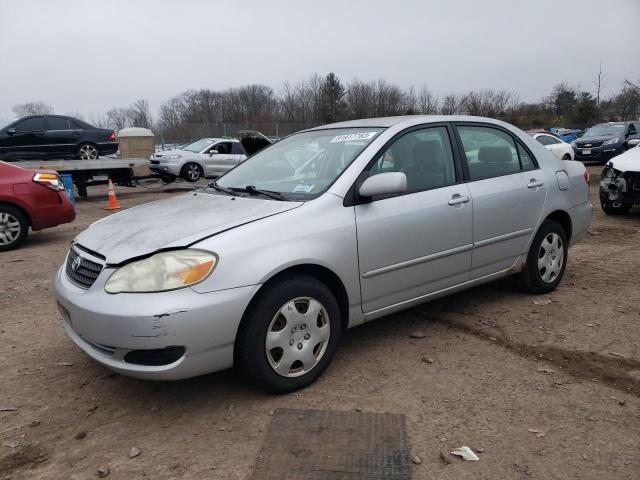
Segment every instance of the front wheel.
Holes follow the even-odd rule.
[[[238,333],[235,348],[235,365],[246,378],[263,390],[274,393],[285,393],[297,390],[314,382],[326,369],[335,353],[341,337],[341,325],[340,310],[335,297],[326,285],[309,276],[296,275],[287,278],[271,286],[267,286],[246,314]]]
[[[571,160],[571,155],[568,153],[566,154],[562,157],[562,160]]]
[[[555,290],[563,276],[566,266],[568,250],[568,243],[566,233],[562,226],[553,220],[545,220],[542,224],[535,236],[528,254],[524,269],[516,278],[521,288],[530,293],[543,294]]]
[[[29,224],[28,220],[21,210],[9,205],[0,205],[0,251],[6,251],[14,249],[21,245],[27,236]]]
[[[189,182],[197,182],[203,175],[202,168],[198,164],[193,162],[189,162],[182,167],[181,172],[181,177]]]
[[[82,160],[94,160],[99,157],[99,153],[97,148],[94,144],[85,143],[78,146],[78,158]]]
[[[600,191],[600,201],[602,209],[607,215],[623,215],[629,213],[632,207],[632,203],[624,203],[617,201],[613,201],[609,199],[609,195],[607,193]]]

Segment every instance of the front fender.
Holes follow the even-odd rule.
[[[235,228],[193,244],[192,248],[200,248],[214,252],[220,257],[213,274],[206,280],[192,288],[199,292],[206,292],[264,283],[274,276],[290,267],[307,264],[319,265],[330,270],[340,278],[346,288],[350,306],[359,304],[360,298],[356,231],[353,207],[343,207],[341,198],[331,194],[326,194],[299,207]]]

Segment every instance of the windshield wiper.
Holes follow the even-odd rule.
[[[236,187],[231,187],[230,190],[237,191],[243,191],[253,195],[258,194],[263,195],[276,200],[282,201],[286,200],[284,196],[279,192],[258,189],[252,185],[248,185],[242,188]]]
[[[232,196],[237,196],[237,193],[231,189],[217,185],[215,181],[210,183],[206,186],[209,188],[212,188],[216,190],[220,191]]]

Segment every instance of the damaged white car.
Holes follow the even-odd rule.
[[[630,140],[630,144],[634,143],[636,147],[629,150],[622,154],[615,157],[608,161],[604,168],[601,176],[600,189],[600,200],[603,211],[610,215],[619,215],[629,213],[634,204],[640,204],[640,146],[638,146],[640,140]]]

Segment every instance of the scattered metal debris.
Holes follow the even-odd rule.
[[[479,457],[467,446],[462,446],[457,448],[450,453],[453,455],[459,456],[468,461],[479,461]]]
[[[533,303],[534,304],[540,306],[551,304],[553,300],[549,299],[542,299],[538,300],[534,300]]]
[[[110,471],[108,467],[104,466],[105,467],[99,467],[96,472],[96,475],[101,478],[107,477],[109,475]]]

